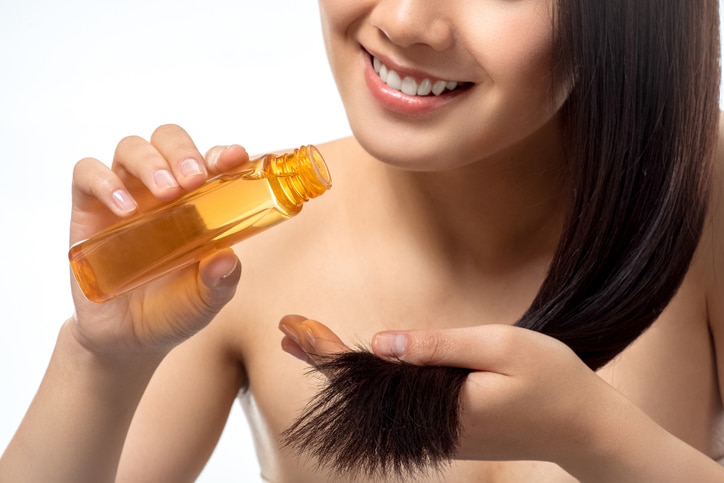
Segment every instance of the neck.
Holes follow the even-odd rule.
[[[375,230],[405,238],[407,247],[419,246],[427,252],[435,253],[449,264],[484,267],[488,271],[508,270],[515,265],[550,257],[558,240],[565,208],[564,171],[557,128],[551,122],[522,142],[491,158],[481,160],[453,170],[433,172],[412,172],[394,168],[367,157],[363,162],[372,163],[368,173],[378,178],[376,183],[358,182],[358,200],[365,200],[354,208],[354,219],[365,219],[368,228],[377,224]],[[348,165],[351,169],[350,176],[359,176],[362,171]],[[386,181],[379,184],[380,177]]]

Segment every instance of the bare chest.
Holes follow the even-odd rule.
[[[282,335],[277,328],[278,321],[286,314],[298,313],[325,323],[349,345],[367,345],[375,332],[390,329],[472,326],[487,323],[513,323],[532,301],[544,271],[527,272],[474,291],[448,290],[439,290],[423,280],[435,280],[438,286],[450,285],[425,273],[389,270],[390,264],[372,266],[344,253],[305,264],[291,257],[277,256],[274,261],[285,268],[277,274],[245,264],[245,280],[254,280],[254,284],[240,287],[240,294],[248,294],[243,309],[250,321],[238,338],[249,385],[241,400],[252,428],[262,471],[266,478],[275,482],[339,482],[340,478],[320,471],[314,462],[280,445],[279,434],[293,422],[323,382],[306,364],[283,352],[280,347]],[[707,454],[718,459],[724,455],[724,445],[719,432],[721,409],[713,344],[698,288],[686,283],[655,325],[598,374],[624,394],[667,430]],[[442,471],[414,479],[421,482],[566,482],[572,479],[556,465],[544,462],[483,462],[454,461]],[[327,254],[331,253],[335,244],[328,244]],[[286,287],[280,294],[278,287]]]
[[[687,301],[684,291],[655,325],[615,360],[599,372],[600,376],[626,395],[660,424],[675,435],[715,458],[720,458],[724,453],[724,445],[717,438],[721,410],[715,367],[715,359],[707,325],[696,307]],[[247,370],[251,389],[241,398],[256,438],[257,449],[263,473],[270,481],[341,481],[332,475],[321,472],[314,463],[280,445],[278,436],[292,422],[319,387],[321,376],[309,372],[309,367],[281,351],[279,344],[282,335],[276,330],[276,316],[267,313],[270,323],[257,326],[254,347],[245,348]],[[468,481],[472,482],[575,481],[556,465],[544,462],[481,462],[453,461],[443,472],[430,474],[414,479],[423,482]],[[376,331],[386,328],[383,323],[373,323],[355,328],[349,314],[342,310],[338,313],[320,313],[323,322],[338,320],[348,325],[330,323],[350,344],[363,343]]]

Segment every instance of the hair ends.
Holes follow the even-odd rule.
[[[395,362],[383,360],[363,348],[325,358],[314,370],[327,377],[324,386],[309,403],[299,417],[281,436],[282,444],[303,453],[313,456],[319,466],[352,479],[363,475],[374,481],[394,475],[402,479],[440,470],[449,463],[455,453],[462,429],[460,421],[460,393],[464,382],[471,370],[458,368],[427,366],[415,366],[401,361]]]

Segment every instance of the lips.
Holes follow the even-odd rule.
[[[427,74],[409,69],[404,69],[397,66],[393,67],[363,49],[366,62],[364,73],[364,80],[373,98],[385,109],[399,115],[416,117],[427,116],[450,104],[464,94],[475,84],[471,82],[458,81],[432,77]]]
[[[410,75],[404,75],[389,67],[376,57],[371,55],[373,68],[382,82],[386,84],[389,88],[399,91],[409,96],[439,96],[451,91],[453,91],[467,87],[471,83],[439,79],[426,78],[416,78]]]

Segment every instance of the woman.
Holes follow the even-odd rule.
[[[722,346],[721,255],[722,215],[717,197],[724,177],[720,152],[710,175],[707,167],[715,151],[718,84],[716,2],[593,1],[501,0],[438,2],[383,0],[351,2],[319,1],[328,55],[355,137],[321,145],[336,187],[294,220],[163,280],[103,305],[87,303],[74,285],[75,314],[62,329],[45,381],[0,466],[0,477],[16,481],[192,481],[211,451],[237,393],[251,422],[264,477],[271,481],[328,481],[369,476],[375,482],[413,472],[414,481],[717,481],[724,473],[714,460],[724,454],[715,430],[722,410],[716,357]],[[280,354],[275,320],[297,312],[329,323],[329,328],[295,315],[282,318],[283,347],[306,361],[324,362],[324,355],[348,351],[341,341],[370,340],[377,355],[423,365],[458,366],[469,372],[460,384],[461,429],[450,451],[408,460],[396,453],[375,458],[377,448],[359,445],[363,459],[337,458],[330,465],[302,456],[279,440],[317,390],[316,380],[304,377],[306,365]],[[71,242],[86,238],[114,220],[176,196],[247,159],[239,146],[213,148],[203,157],[182,128],[164,125],[147,141],[132,136],[119,143],[111,169],[92,159],[81,160],[75,171]],[[426,473],[439,455],[453,460]],[[321,441],[340,442],[338,435],[314,433]],[[655,320],[652,329],[627,346]],[[385,443],[400,443],[394,434]]]

